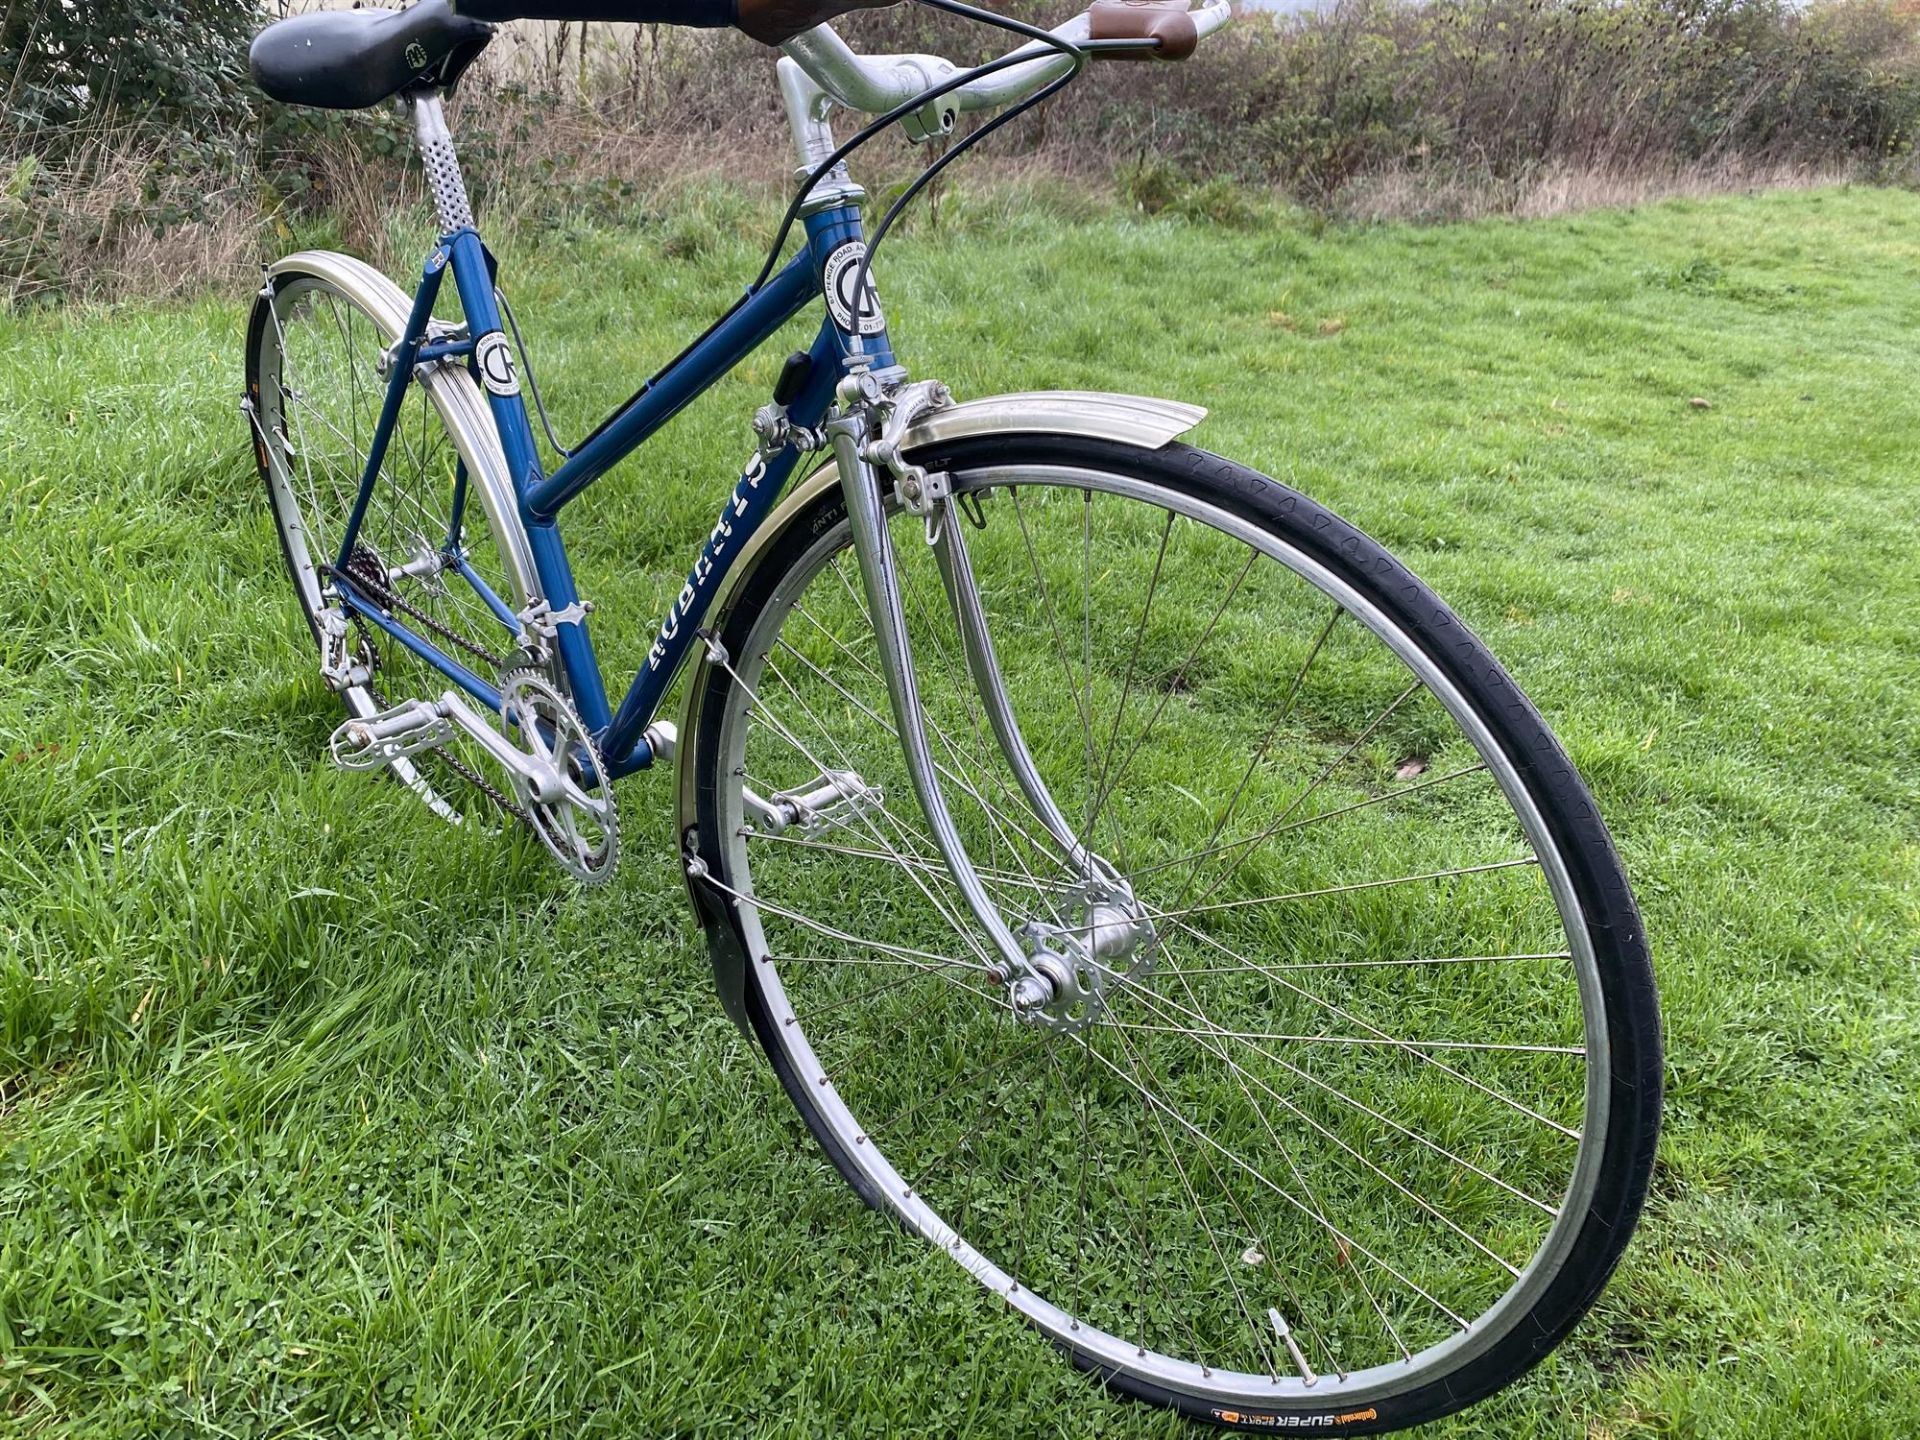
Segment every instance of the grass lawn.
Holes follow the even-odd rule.
[[[397,788],[334,772],[320,757],[335,718],[288,597],[238,410],[244,296],[0,319],[0,1433],[91,1436],[173,1433],[1174,1435],[1179,1422],[1105,1397],[950,1265],[864,1210],[815,1149],[753,1048],[719,1013],[673,865],[666,776],[624,782],[625,867],[608,888],[572,890],[533,844],[439,826]],[[1849,189],[1682,203],[1540,223],[1314,232],[1278,214],[1217,227],[1014,192],[948,197],[940,224],[889,245],[881,276],[902,354],[964,394],[1038,387],[1148,390],[1212,407],[1195,440],[1306,489],[1395,549],[1483,634],[1556,726],[1613,823],[1652,934],[1669,1030],[1668,1120],[1648,1218],[1609,1294],[1566,1346],[1517,1388],[1431,1433],[1571,1437],[1920,1435],[1920,666],[1920,197]],[[598,226],[502,246],[507,278],[563,433],[577,434],[750,275],[765,213],[701,196],[638,236]],[[570,536],[608,664],[632,667],[749,446],[744,424],[788,347],[776,342],[575,511]]]

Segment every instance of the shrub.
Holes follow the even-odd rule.
[[[1262,212],[1234,186],[1274,188],[1327,214],[1452,215],[1616,202],[1663,187],[1764,184],[1785,175],[1907,175],[1920,131],[1920,46],[1898,0],[1522,0],[1337,0],[1327,11],[1291,17],[1248,11],[1188,65],[1107,64],[981,147],[985,162],[1114,180],[1130,205],[1228,224],[1252,224]],[[393,199],[421,194],[404,118],[391,109],[352,115],[283,109],[252,95],[244,80],[244,43],[263,16],[249,0],[61,0],[0,6],[1,77],[9,101],[0,125],[0,299],[93,288],[123,252],[162,253],[167,237],[189,232],[215,265],[263,215],[276,230],[309,218],[383,261]],[[478,202],[494,216],[544,226],[627,216],[667,174],[711,170],[732,182],[788,183],[786,144],[768,50],[735,33],[647,26],[507,26],[452,110]],[[857,48],[986,58],[1009,39],[914,5],[849,15],[841,24]],[[861,154],[861,172],[879,193],[932,155],[887,141]],[[1055,21],[1066,0],[1012,0],[1003,8],[1021,19]],[[673,244],[697,249],[702,238],[684,225]]]
[[[261,20],[260,7],[249,0],[85,0],[68,3],[9,4],[0,9],[0,75],[8,76],[4,123],[14,142],[30,141],[39,153],[53,157],[87,142],[104,129],[143,129],[185,147],[198,159],[203,148],[242,133],[251,117],[244,85],[246,44]]]

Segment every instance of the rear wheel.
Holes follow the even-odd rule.
[[[453,684],[441,671],[339,601],[332,571],[355,501],[385,392],[384,359],[405,320],[405,301],[384,279],[355,265],[341,274],[289,268],[278,271],[256,303],[248,344],[248,395],[254,407],[256,454],[295,595],[348,714],[362,719],[403,701],[437,698]],[[483,401],[465,371],[443,364],[430,367],[409,387],[347,567],[349,581],[405,627],[490,683],[510,666],[514,633],[487,600],[490,593],[509,614],[518,614],[538,591],[535,573],[511,513],[507,487]],[[486,753],[469,739],[456,738],[435,749],[391,762],[392,772],[442,817],[456,820],[475,806],[509,805]]]
[[[1075,1006],[1042,1016],[1016,1008],[929,838],[900,757],[838,489],[794,505],[738,584],[696,699],[697,844],[725,941],[747,956],[746,1011],[788,1093],[837,1167],[863,1197],[930,1241],[1116,1389],[1227,1426],[1372,1432],[1429,1420],[1492,1392],[1540,1359],[1590,1305],[1621,1255],[1645,1195],[1657,1131],[1661,1053],[1651,964],[1625,877],[1588,794],[1537,714],[1482,646],[1416,578],[1331,513],[1262,475],[1183,445],[1148,451],[1070,437],[979,438],[911,459],[953,477],[995,649],[1020,726],[1051,794],[1113,874],[1091,878],[1047,832],[994,743],[917,519],[894,518],[907,618],[945,795],[981,875],[1013,931],[1074,959]]]

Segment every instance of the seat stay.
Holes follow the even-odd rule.
[[[389,354],[386,388],[353,508],[351,512],[333,565],[337,572],[346,570],[365,518],[375,483],[380,475],[406,390],[412,379],[418,351],[425,340],[434,304],[446,272],[448,253],[443,245],[425,263],[404,332]]]

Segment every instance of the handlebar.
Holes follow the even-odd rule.
[[[962,69],[943,57],[923,54],[859,55],[829,25],[821,24],[782,43],[783,52],[833,102],[854,111],[880,115],[957,76]],[[925,139],[949,131],[957,114],[999,108],[1027,97],[1070,69],[1073,57],[1034,39],[1001,57],[1007,64],[928,103],[930,112],[908,117],[907,128],[912,139]],[[1231,18],[1230,0],[1208,0],[1189,13],[1200,39],[1224,27]],[[1085,11],[1049,31],[1061,40],[1076,45],[1093,38],[1090,14]]]

